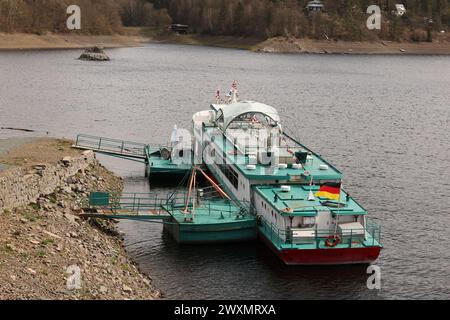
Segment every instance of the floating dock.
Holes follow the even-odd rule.
[[[152,180],[178,181],[184,177],[191,170],[191,165],[172,163],[171,156],[171,148],[166,146],[146,144],[132,141],[114,139],[110,138],[83,134],[79,134],[73,146],[75,148],[83,150],[91,150],[97,153],[142,163],[145,164],[145,176]]]
[[[163,224],[165,228],[177,242],[185,244],[238,242],[251,240],[257,238],[256,217],[251,213],[250,208],[227,199],[222,199],[216,196],[210,197],[213,192],[211,188],[199,189],[197,195],[191,200],[186,192],[176,192],[163,195],[159,193],[124,193],[120,196],[101,192],[91,192],[89,199],[83,204],[84,210],[83,217],[91,218],[136,220]]]

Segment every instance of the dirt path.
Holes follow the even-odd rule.
[[[0,164],[15,166],[24,166],[28,167],[40,163],[55,163],[60,160],[65,156],[75,156],[81,153],[77,150],[71,148],[72,142],[68,140],[47,138],[13,138],[9,139],[0,139]]]

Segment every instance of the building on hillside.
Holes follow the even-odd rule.
[[[402,16],[406,14],[406,9],[404,5],[402,4],[395,4],[395,10],[392,12],[397,16]]]
[[[319,0],[313,0],[308,2],[306,7],[308,12],[309,13],[313,13],[322,12],[324,9],[324,4]]]
[[[170,30],[179,34],[187,34],[188,32],[189,27],[188,25],[180,24],[173,24],[170,26]]]

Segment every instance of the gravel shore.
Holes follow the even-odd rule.
[[[95,160],[92,164],[68,178],[51,193],[40,195],[38,199],[28,205],[6,210],[0,209],[0,299],[156,299],[160,297],[160,292],[152,287],[151,279],[139,271],[137,267],[127,256],[123,246],[123,242],[113,223],[95,219],[85,219],[81,217],[84,199],[88,197],[89,191],[122,192],[122,179],[108,171]],[[0,182],[12,168],[22,167],[31,175],[40,173],[30,173],[32,168],[43,167],[58,163],[64,158],[80,156],[81,152],[70,148],[70,141],[53,139],[9,139],[0,141],[0,162],[10,166],[0,172]]]

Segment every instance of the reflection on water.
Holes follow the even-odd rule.
[[[378,263],[382,271],[382,289],[377,292],[366,289],[367,274],[364,267],[289,268],[281,265],[268,249],[256,242],[229,246],[179,246],[163,233],[161,225],[148,223],[122,222],[119,227],[126,232],[127,250],[153,278],[168,298],[276,298],[283,299],[306,298],[450,298],[450,253],[444,240],[448,238],[450,195],[450,152],[449,135],[450,57],[302,55],[269,55],[237,50],[170,45],[150,45],[143,48],[110,49],[111,63],[78,62],[79,51],[0,52],[0,126],[35,129],[36,133],[23,133],[0,130],[0,137],[15,135],[53,135],[73,138],[78,132],[152,143],[165,143],[169,138],[173,125],[189,128],[192,113],[206,108],[213,99],[218,84],[224,92],[235,78],[239,80],[241,97],[271,104],[279,110],[285,127],[343,171],[345,188],[368,210],[373,218],[382,225],[382,239],[385,246]],[[149,187],[143,176],[144,168],[139,164],[101,157],[105,164],[125,177],[126,191],[148,191]]]

